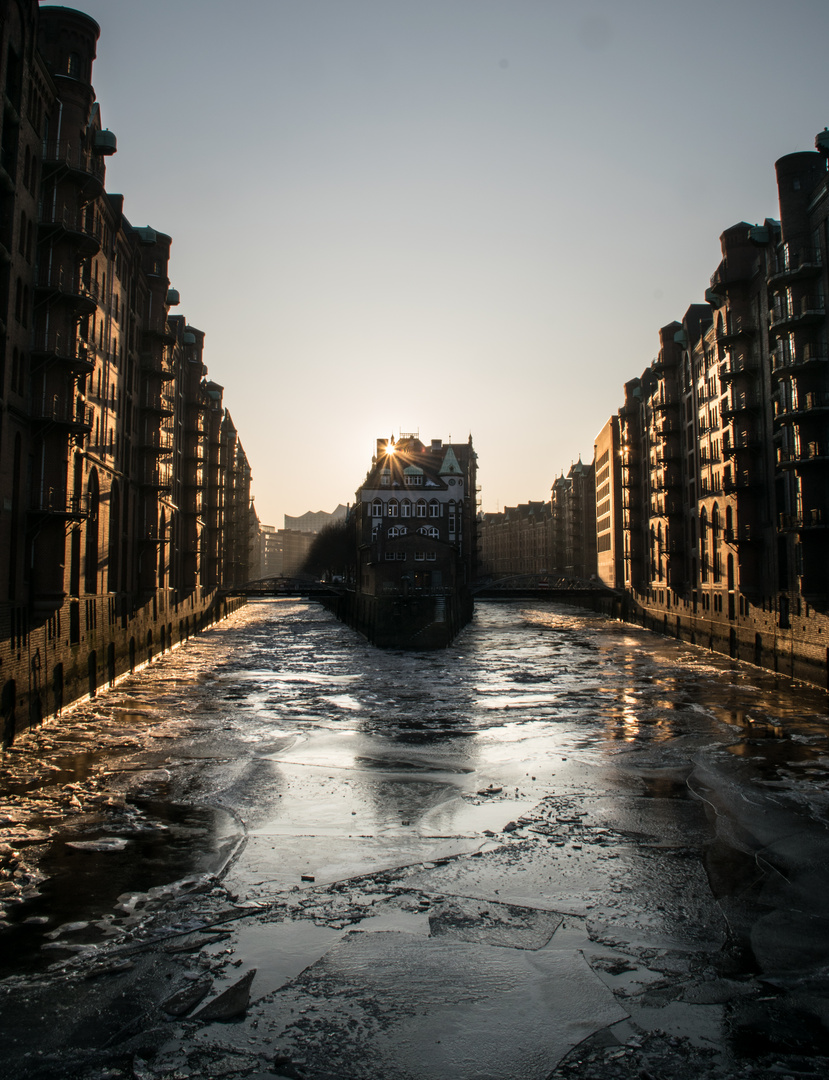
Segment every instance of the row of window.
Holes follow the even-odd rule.
[[[371,517],[380,518],[386,515],[390,517],[425,517],[438,518],[443,516],[443,504],[434,499],[427,503],[424,499],[413,504],[407,500],[399,502],[393,499],[386,503],[379,499],[375,499],[371,505]],[[450,513],[455,514],[455,504],[453,499],[449,504]]]
[[[425,561],[436,561],[436,552],[430,552],[416,551],[414,554],[414,561],[422,562]],[[385,560],[390,562],[395,561],[403,562],[407,561],[407,552],[387,552],[385,556]]]
[[[439,530],[433,526],[423,526],[417,529],[417,534],[421,535],[434,539],[439,539]],[[407,535],[408,531],[407,527],[401,525],[390,528],[387,534],[389,538],[395,538]],[[376,539],[379,535],[380,529],[379,525],[375,525],[372,531],[372,539]]]

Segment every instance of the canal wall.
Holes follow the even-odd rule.
[[[472,596],[468,590],[464,589],[441,595],[419,594],[413,596],[397,595],[386,597],[348,591],[340,595],[323,600],[324,605],[341,620],[362,634],[373,644],[382,648],[422,651],[448,647],[462,628],[470,621],[474,608]]]
[[[158,592],[141,606],[127,607],[127,597],[97,596],[69,600],[43,624],[29,628],[25,609],[4,604],[0,614],[0,745],[9,746],[20,734],[50,718],[57,717],[70,704],[95,696],[101,690],[113,686],[121,677],[134,672],[202,630],[223,619],[245,603],[245,597],[224,597],[215,589],[177,601],[171,593]]]
[[[599,609],[611,616],[651,630],[825,689],[829,689],[829,617],[806,604],[782,617],[780,610],[745,604],[743,612],[726,613],[694,611],[693,602],[681,599],[673,603],[656,600],[645,593],[627,593],[622,595],[603,597]]]

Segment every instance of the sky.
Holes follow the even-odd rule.
[[[720,258],[719,235],[732,224],[778,216],[774,161],[787,153],[814,149],[814,138],[829,122],[829,4],[824,0],[581,0],[78,0],[102,28],[92,77],[105,125],[117,135],[118,153],[107,161],[107,190],[124,194],[127,219],[172,235],[170,282],[182,294],[178,313],[206,333],[205,358],[211,378],[219,382],[253,470],[254,498],[261,522],[282,527],[283,517],[353,502],[379,437],[417,431],[424,441],[474,438],[484,511],[548,497],[552,481],[580,457],[591,461],[596,433],[621,405],[623,383],[641,374],[658,350],[658,331],[699,301]]]

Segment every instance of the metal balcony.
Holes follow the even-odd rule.
[[[88,497],[84,495],[69,494],[66,490],[52,487],[45,487],[33,493],[30,509],[30,513],[35,516],[52,517],[63,520],[82,520],[88,516]]]
[[[36,364],[41,363],[58,362],[69,368],[74,374],[81,375],[91,374],[95,366],[95,360],[85,343],[79,340],[73,340],[57,331],[50,331],[43,333],[36,333],[32,341],[31,355]]]
[[[745,258],[734,258],[730,263],[726,256],[721,262],[710,278],[710,288],[712,292],[720,294],[727,292],[730,287],[743,284],[750,281],[759,268],[759,261],[755,258],[750,261]]]
[[[49,270],[43,270],[38,274],[35,285],[37,291],[48,298],[71,304],[79,315],[91,314],[96,310],[99,294],[98,282],[92,280],[85,282],[76,268],[70,271],[59,267],[54,267]]]
[[[82,186],[87,194],[100,194],[103,190],[105,167],[101,156],[77,143],[66,140],[44,142],[43,147],[42,167],[44,175],[59,171],[64,172]]]
[[[96,254],[101,250],[102,238],[102,225],[100,220],[88,220],[86,210],[64,206],[45,208],[38,222],[41,237],[46,240],[65,239],[73,244],[85,257]]]
[[[738,357],[733,357],[721,363],[719,370],[719,376],[721,383],[727,383],[740,376],[750,377],[756,374],[759,368],[759,363],[756,356],[752,354],[742,354]]]
[[[755,334],[757,328],[754,320],[747,317],[736,317],[727,321],[725,325],[718,328],[717,333],[717,341],[722,344],[727,344],[737,340],[742,337]]]
[[[783,531],[801,531],[815,529],[829,529],[829,515],[822,507],[795,514],[780,514],[778,518],[779,528]]]
[[[809,342],[794,352],[779,347],[772,355],[772,369],[775,373],[784,372],[796,372],[812,365],[825,364],[829,359],[829,350],[824,342]]]
[[[805,465],[822,464],[829,462],[829,445],[823,445],[813,442],[797,448],[779,448],[777,462],[779,468],[793,468]]]
[[[758,394],[742,394],[740,395],[733,395],[721,403],[720,410],[722,420],[733,417],[741,413],[762,408],[762,401]]]
[[[772,312],[770,327],[773,332],[783,332],[801,327],[820,323],[826,316],[825,300],[821,295],[804,297],[794,307],[791,311]]]
[[[823,412],[829,409],[829,392],[823,391],[817,391],[799,395],[795,394],[791,401],[782,401],[778,399],[774,401],[774,421],[781,423],[789,423],[808,413]]]
[[[43,402],[32,404],[31,414],[32,420],[37,423],[62,427],[75,434],[87,433],[92,430],[93,422],[92,408],[79,399],[73,400],[67,400],[56,396]]]
[[[801,247],[795,248],[791,243],[783,243],[781,257],[777,267],[769,270],[767,281],[769,285],[773,287],[816,276],[822,272],[822,262],[820,250],[815,251]]]

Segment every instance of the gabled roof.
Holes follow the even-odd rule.
[[[461,469],[456,456],[451,446],[448,446],[439,471],[439,476],[448,475],[457,475],[461,474]]]

